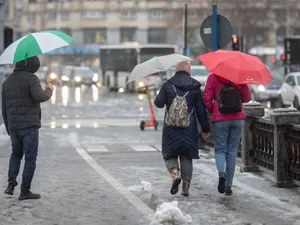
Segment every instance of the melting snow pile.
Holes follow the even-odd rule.
[[[153,221],[152,225],[157,224],[165,224],[163,225],[172,224],[181,224],[192,223],[192,217],[189,215],[184,215],[182,211],[178,208],[178,201],[174,201],[170,203],[166,202],[158,206],[155,213],[155,222]]]
[[[128,188],[129,191],[134,192],[140,193],[145,192],[152,192],[152,184],[149,182],[145,181],[141,181],[141,185],[132,186]]]

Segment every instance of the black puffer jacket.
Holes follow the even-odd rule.
[[[39,59],[35,56],[30,58],[23,61],[18,62],[15,67],[14,71],[4,82],[2,86],[2,114],[5,125],[8,133],[12,130],[16,130],[29,128],[33,127],[40,128],[41,126],[41,114],[40,103],[46,101],[50,99],[52,95],[52,89],[48,88],[44,91],[42,88],[38,78],[34,73],[39,69],[40,65]]]
[[[172,157],[177,157],[178,155],[182,155],[188,158],[199,159],[198,141],[199,135],[197,127],[197,118],[202,128],[202,131],[206,133],[209,132],[209,125],[206,111],[201,93],[200,87],[200,83],[191,77],[188,72],[182,71],[178,71],[175,75],[165,83],[163,85],[159,93],[154,102],[158,108],[162,108],[165,106],[169,109],[176,95],[173,85],[174,85],[178,94],[182,97],[189,90],[189,94],[186,96],[189,112],[193,109],[194,110],[190,118],[190,126],[187,128],[180,128],[172,127],[165,125],[163,129],[162,146],[162,150],[163,158],[167,160]]]

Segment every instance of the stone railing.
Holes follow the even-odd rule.
[[[265,113],[262,105],[255,102],[253,103],[248,103],[244,105],[247,117],[245,121],[245,125],[241,140],[241,144],[239,150],[238,155],[242,160],[242,171],[247,172],[257,172],[261,171],[270,174],[275,178],[276,184],[279,187],[292,187],[300,184],[300,114],[295,108],[281,109],[277,109],[272,112],[269,117],[264,117]],[[205,147],[213,148],[213,135],[206,140],[201,140],[202,146]]]

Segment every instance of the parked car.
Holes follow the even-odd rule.
[[[270,72],[274,79],[269,83],[265,85],[258,85],[254,84],[248,85],[252,96],[252,101],[265,102],[270,101],[271,103],[271,107],[276,109],[279,105],[278,104],[279,90],[284,80],[284,76],[279,70],[269,69]]]
[[[296,72],[292,73],[288,73],[279,91],[278,105],[281,107],[285,106],[289,106],[293,104],[293,105],[296,109],[300,109],[300,72]]]

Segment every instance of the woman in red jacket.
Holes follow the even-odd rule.
[[[217,100],[219,98],[222,86],[231,82],[214,74],[210,74],[207,81],[204,94],[204,102],[208,110],[212,115],[212,125],[214,141],[214,146],[215,160],[219,175],[218,191],[223,194],[232,195],[232,188],[231,190],[236,164],[236,158],[239,144],[244,125],[244,120],[246,116],[242,105],[240,112],[225,114],[220,112],[220,106]],[[238,90],[241,97],[241,102],[245,103],[251,101],[251,95],[247,85],[238,85],[234,84],[234,88]]]

